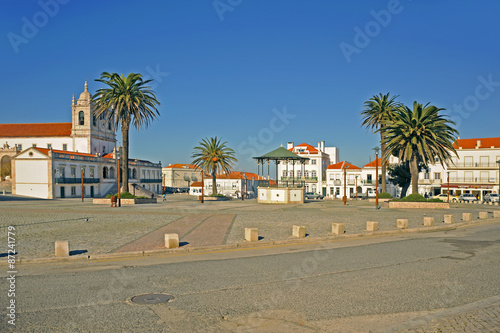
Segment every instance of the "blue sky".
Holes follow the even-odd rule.
[[[256,172],[256,167],[250,157],[268,152],[289,141],[315,145],[321,140],[340,149],[340,158],[361,166],[369,162],[373,147],[378,144],[378,136],[360,126],[363,103],[373,95],[390,92],[409,106],[414,100],[439,106],[456,121],[462,138],[500,136],[500,42],[500,1],[433,1],[429,0],[353,1],[176,0],[150,1],[3,0],[0,4],[0,23],[1,123],[43,122],[69,122],[71,97],[80,95],[86,78],[92,93],[101,86],[95,81],[103,71],[123,73],[137,72],[154,79],[162,116],[146,129],[131,131],[131,156],[167,164],[190,162],[193,147],[204,137],[220,136],[235,150],[240,161],[237,169]]]

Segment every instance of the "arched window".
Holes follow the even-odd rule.
[[[97,120],[95,114],[93,117],[93,126],[96,127],[97,125]]]
[[[112,167],[110,167],[109,177],[111,178],[115,178],[115,169]]]
[[[85,121],[84,120],[84,112],[82,111],[80,111],[78,115],[79,121],[79,125],[84,125]]]
[[[132,171],[132,179],[137,179],[136,169],[134,168]]]
[[[103,169],[103,178],[106,179],[108,178],[108,169],[109,168],[105,167]]]

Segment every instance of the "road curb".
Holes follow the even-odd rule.
[[[164,249],[140,251],[117,253],[107,253],[88,255],[79,255],[67,257],[27,258],[17,258],[16,263],[20,264],[37,263],[72,262],[75,261],[86,261],[112,259],[140,257],[169,254],[173,255],[180,254],[204,252],[208,251],[213,252],[229,250],[263,248],[275,246],[300,245],[312,243],[317,243],[334,242],[338,241],[396,236],[414,233],[424,233],[444,231],[449,231],[461,228],[491,224],[500,222],[500,219],[489,219],[455,223],[447,225],[441,225],[426,227],[369,232],[354,234],[345,234],[320,237],[310,237],[271,241],[244,242],[240,243],[213,246],[191,247],[181,247],[173,249]],[[8,265],[7,261],[0,263],[0,265]]]

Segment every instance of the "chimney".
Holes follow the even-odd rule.
[[[292,142],[287,142],[287,148],[288,150],[294,147],[294,143]]]
[[[325,141],[321,141],[321,151],[324,152],[325,152]]]
[[[479,148],[481,145],[481,140],[477,140],[476,147],[477,148]]]

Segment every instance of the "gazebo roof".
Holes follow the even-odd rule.
[[[266,154],[259,157],[253,157],[253,159],[260,160],[309,160],[309,158],[302,157],[288,150],[283,147],[280,147]]]

